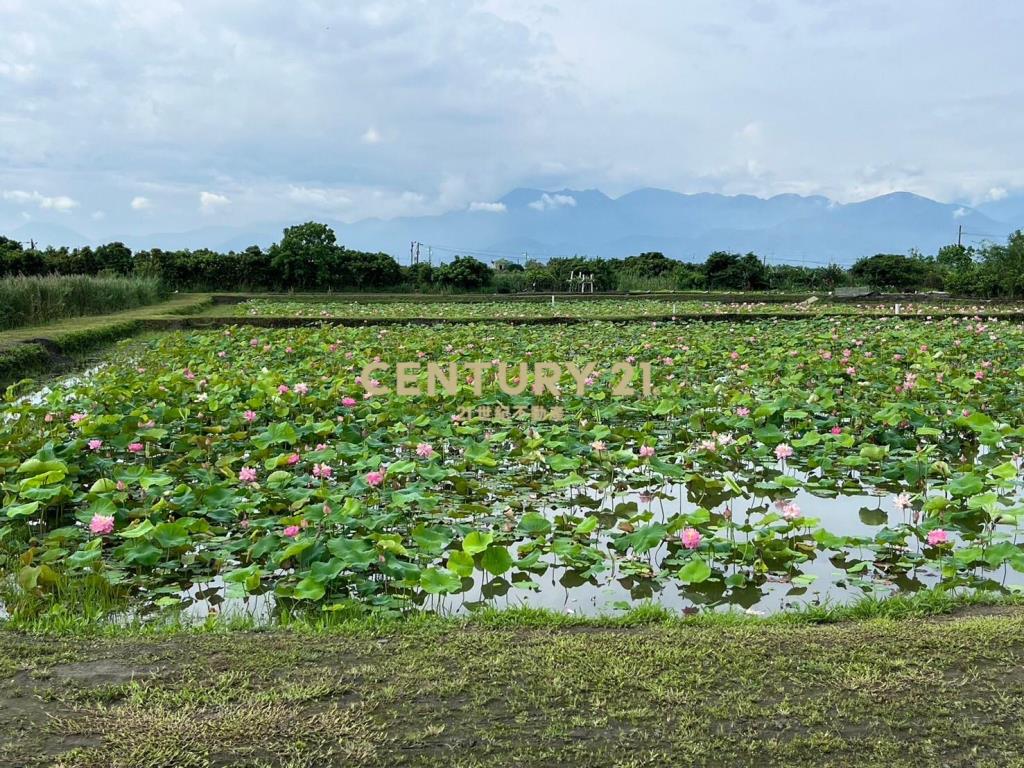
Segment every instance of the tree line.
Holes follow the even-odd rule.
[[[572,275],[582,272],[592,277],[594,291],[650,290],[797,291],[830,291],[843,286],[864,286],[875,290],[904,292],[943,291],[965,296],[1019,298],[1024,296],[1024,232],[1014,232],[1004,244],[987,243],[981,246],[946,245],[934,257],[911,251],[910,255],[878,254],[860,259],[848,269],[835,264],[815,267],[770,264],[753,253],[712,252],[703,263],[677,261],[655,251],[618,259],[573,257],[518,263],[500,259],[491,266],[467,254],[438,266],[422,263],[404,267],[388,254],[352,250],[338,243],[334,232],[324,224],[310,222],[285,229],[281,240],[266,249],[255,246],[222,254],[208,249],[170,251],[156,248],[134,252],[119,241],[94,247],[37,249],[0,235],[0,275],[130,275],[155,278],[172,291],[410,291],[425,292],[490,291],[501,293],[567,291]]]

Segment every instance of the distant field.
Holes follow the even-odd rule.
[[[622,318],[670,318],[674,316],[705,316],[747,314],[795,314],[812,316],[819,314],[847,314],[890,315],[895,314],[895,304],[887,302],[775,302],[756,299],[744,302],[622,298],[618,299],[585,299],[558,297],[554,301],[486,300],[473,302],[440,300],[375,303],[365,301],[261,298],[248,300],[235,305],[212,307],[208,314],[259,317],[366,319],[440,319],[578,318],[593,319]],[[1024,304],[939,303],[900,303],[900,313],[925,316],[932,314],[990,315],[1023,312]]]

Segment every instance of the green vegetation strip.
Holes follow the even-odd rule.
[[[150,306],[112,314],[67,319],[57,322],[0,332],[0,387],[23,378],[66,369],[73,362],[70,358],[132,335],[148,327],[149,322],[178,317],[202,311],[211,304],[208,295],[188,294]]]
[[[210,766],[670,766],[1020,766],[1024,731],[1017,714],[1024,703],[1024,614],[1018,607],[977,607],[955,615],[914,620],[881,618],[823,626],[778,621],[732,620],[562,623],[553,617],[507,614],[471,623],[431,618],[396,626],[360,623],[329,632],[295,631],[56,637],[0,632],[0,765],[85,767]]]
[[[163,291],[159,281],[153,278],[129,277],[97,277],[82,275],[48,275],[44,276],[16,276],[0,278],[0,329],[9,329],[49,322],[57,319],[102,314],[109,312],[111,308],[129,309],[154,304],[162,298]]]

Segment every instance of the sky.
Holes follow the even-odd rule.
[[[686,192],[823,194],[845,203],[901,189],[965,205],[999,199],[1024,189],[1023,47],[1024,4],[1016,0],[884,0],[787,0],[629,0],[434,0],[377,2],[302,0],[0,0],[0,232],[27,222],[53,222],[97,238],[319,217],[347,222],[490,206],[513,187],[599,189],[614,196],[646,185]]]

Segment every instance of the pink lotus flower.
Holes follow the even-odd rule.
[[[304,395],[308,393],[310,387],[305,383],[300,382],[295,385],[295,392],[300,395]]]
[[[47,413],[44,417],[44,422],[47,423],[52,423],[54,419],[54,414],[50,413]]]
[[[645,445],[640,447],[638,453],[641,458],[652,458],[655,454],[655,449],[653,446]]]
[[[429,459],[434,455],[435,451],[433,447],[428,443],[421,443],[416,446],[416,453],[418,457]]]
[[[739,417],[744,418],[750,415],[750,409],[744,406],[736,408],[736,413]]]
[[[290,388],[284,384],[282,384],[277,387],[279,394],[283,395],[290,392]]]
[[[243,415],[246,422],[251,423],[257,420],[258,416],[256,412],[251,410],[246,410]]]
[[[385,474],[383,471],[372,471],[366,474],[366,483],[372,487],[376,487],[382,484],[384,480]]]
[[[834,435],[838,435],[842,434],[842,429],[840,426],[836,425],[831,428],[831,434]]]
[[[332,477],[333,469],[328,465],[324,463],[319,464],[315,464],[312,471],[313,476],[320,479],[328,479]]]
[[[93,534],[100,535],[107,535],[113,532],[115,523],[113,516],[105,516],[97,514],[92,517],[89,526],[90,530]]]
[[[940,546],[948,543],[949,539],[948,533],[942,529],[934,529],[927,534],[927,542],[929,546]]]
[[[297,453],[292,453],[286,460],[288,465],[293,466],[301,461],[301,456]]]
[[[286,537],[293,538],[297,537],[301,531],[300,527],[296,525],[291,525],[284,528],[283,533]]]
[[[246,466],[240,469],[238,477],[241,482],[247,483],[256,481],[257,477],[257,471],[254,469]]]
[[[122,492],[126,490],[127,486],[123,480],[118,480],[115,486],[117,490]]]
[[[683,546],[687,549],[692,550],[696,549],[700,546],[702,539],[702,535],[694,527],[686,527],[680,534],[680,539]]]
[[[596,440],[591,443],[591,448],[596,452],[604,452],[607,450],[607,446],[605,442],[601,440]]]
[[[128,445],[128,451],[132,453],[141,453],[144,449],[144,445],[138,442],[134,442]]]
[[[347,396],[342,398],[342,405],[345,407],[352,407],[356,405],[357,401],[351,397]]]
[[[103,445],[103,441],[98,439],[93,439],[88,441],[88,448],[91,450],[96,451],[100,449]]]
[[[186,379],[190,381],[195,379],[195,373],[188,368],[184,368],[183,374]]]
[[[782,506],[782,515],[785,520],[792,521],[800,517],[801,513],[800,507],[794,502],[788,502]]]
[[[904,511],[911,507],[911,498],[909,494],[905,493],[901,493],[895,497],[893,503],[895,508],[900,511]]]
[[[71,424],[76,425],[78,424],[87,417],[87,413],[82,413],[74,413],[70,416],[70,420]]]
[[[794,451],[793,448],[787,444],[783,443],[776,446],[775,451],[776,458],[780,460],[784,460],[794,455]]]

